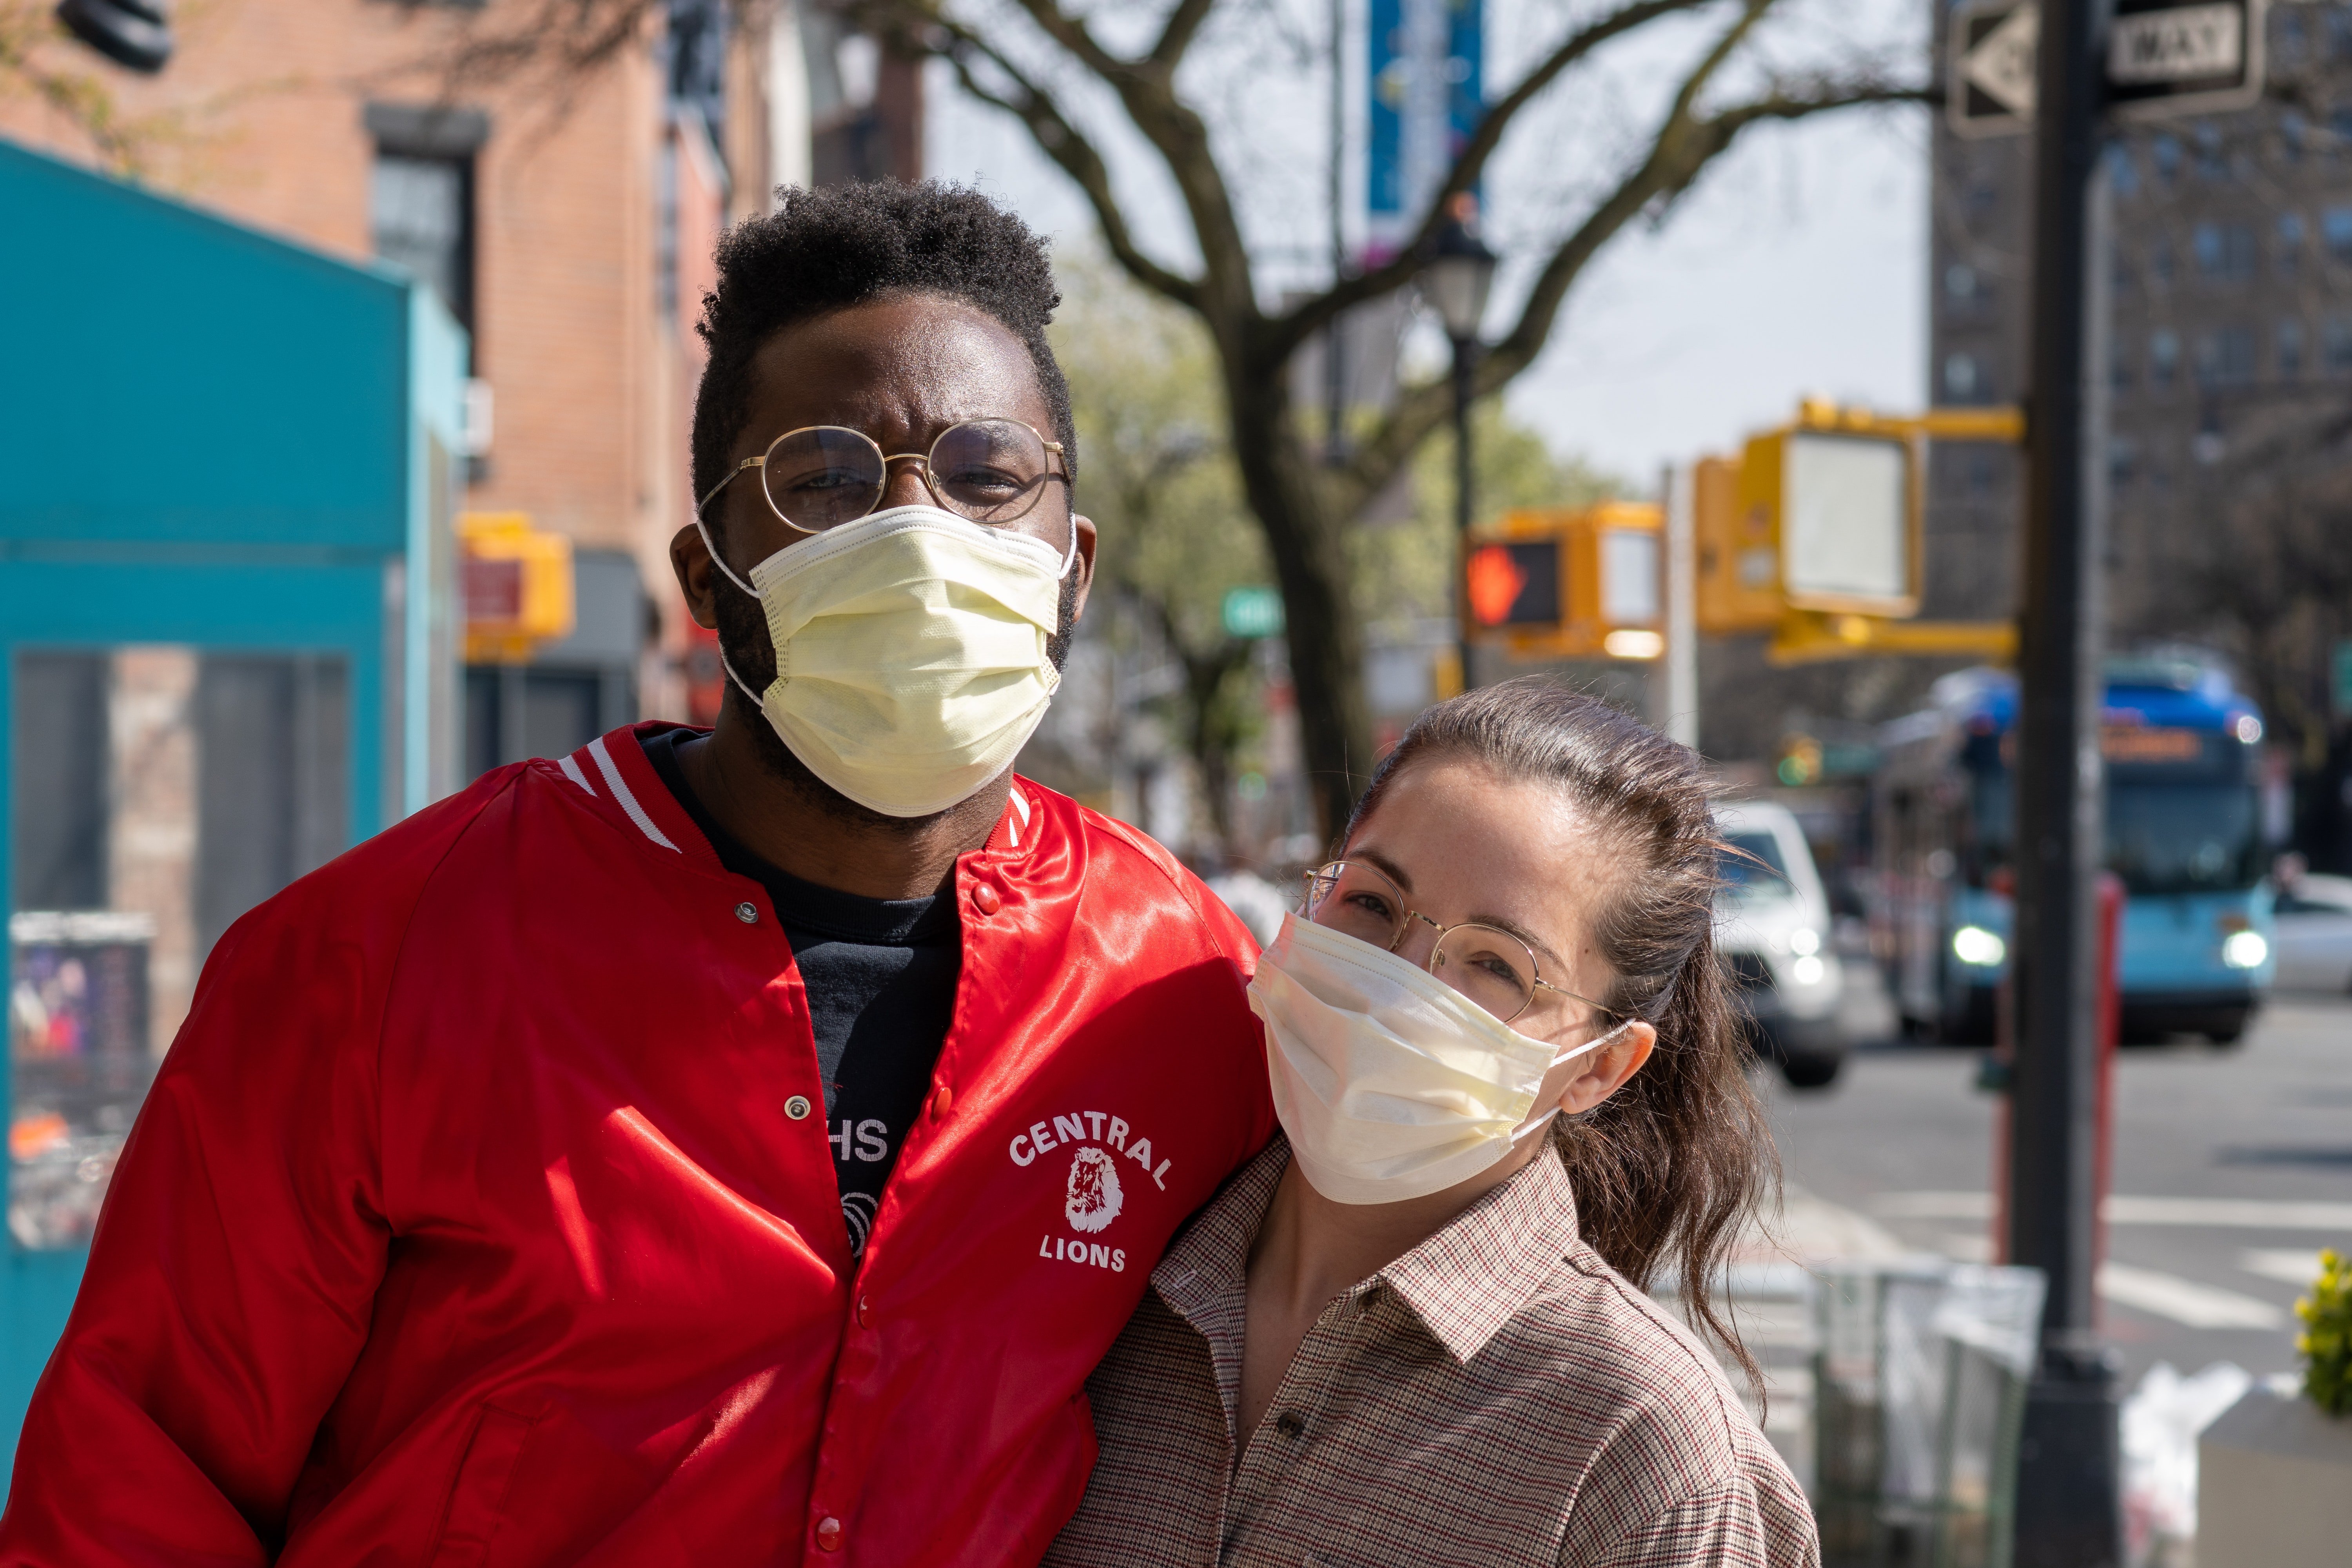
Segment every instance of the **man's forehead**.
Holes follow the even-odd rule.
[[[775,333],[754,357],[753,416],[761,424],[781,419],[779,429],[810,423],[838,423],[911,433],[971,417],[1019,417],[1045,429],[1051,417],[1034,364],[1022,341],[997,320],[969,305],[934,296],[912,295],[862,303],[793,323]]]

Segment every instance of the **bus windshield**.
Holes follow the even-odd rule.
[[[2240,771],[2216,777],[2219,769],[2207,764],[2180,767],[2122,765],[2108,768],[2105,864],[2118,874],[2131,895],[2153,895],[2241,889],[2255,885],[2263,871],[2256,791]],[[2013,830],[2013,792],[2011,773],[1987,745],[1968,757],[1971,830],[1963,847],[1969,880],[1979,886],[1988,871],[2010,862]]]
[[[2132,894],[2165,894],[2245,889],[2255,885],[2261,875],[2257,804],[2253,788],[2243,783],[2216,781],[2165,782],[2116,781],[2107,789],[2106,861]]]

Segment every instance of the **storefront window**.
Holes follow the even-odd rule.
[[[163,1056],[186,1016],[204,957],[236,916],[348,846],[349,835],[348,671],[339,656],[206,652],[177,646],[18,652],[11,671],[9,1000],[10,1086],[8,1228],[18,1246],[44,1248],[86,1245],[119,1152]]]

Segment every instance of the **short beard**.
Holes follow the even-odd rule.
[[[732,679],[725,684],[724,700],[751,735],[761,766],[800,801],[844,826],[910,836],[956,811],[962,803],[911,818],[882,813],[852,799],[829,785],[785,744],[756,701]],[[775,679],[776,662],[763,609],[758,599],[721,575],[714,580],[717,630],[723,657],[751,691],[764,692]],[[1065,667],[1076,624],[1078,574],[1072,570],[1060,583],[1056,629],[1047,639],[1047,655],[1057,672]]]

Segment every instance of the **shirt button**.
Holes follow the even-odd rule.
[[[740,921],[746,924],[756,924],[759,917],[756,906],[749,901],[743,901],[735,906],[734,913]]]
[[[992,915],[1002,908],[1002,896],[992,885],[982,883],[974,887],[971,896],[972,903],[982,916]]]
[[[932,1111],[935,1118],[943,1119],[949,1114],[953,1103],[953,1093],[950,1087],[942,1085],[936,1090],[932,1102]]]
[[[804,1120],[810,1113],[813,1105],[807,1096],[794,1095],[785,1102],[784,1109],[787,1117],[795,1121]]]
[[[827,1516],[817,1521],[814,1531],[816,1546],[822,1551],[831,1552],[838,1551],[842,1542],[844,1529],[837,1518]]]
[[[1277,1431],[1286,1436],[1296,1438],[1303,1432],[1304,1425],[1302,1418],[1294,1412],[1284,1412],[1277,1415],[1275,1424]]]

